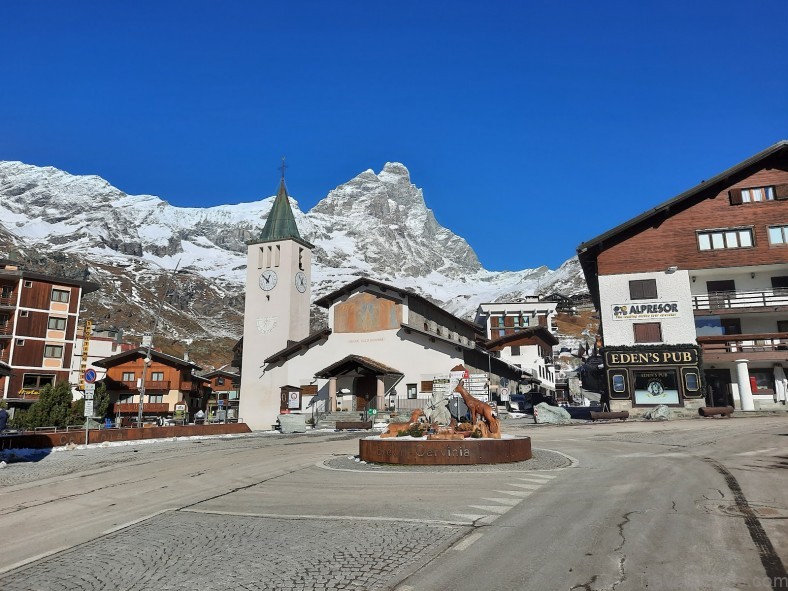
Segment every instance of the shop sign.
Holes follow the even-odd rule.
[[[679,313],[678,302],[662,302],[660,303],[636,304],[614,304],[612,307],[613,320],[631,320],[658,319],[675,317],[679,317]]]
[[[605,364],[608,367],[627,366],[647,366],[670,365],[697,365],[698,361],[697,349],[679,349],[677,350],[653,350],[631,351],[605,351]]]
[[[634,400],[636,404],[643,404],[647,405],[658,404],[679,404],[680,402],[677,379],[677,374],[676,370],[670,370],[666,371],[634,371]]]

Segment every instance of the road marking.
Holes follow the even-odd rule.
[[[529,478],[522,477],[517,479],[523,482],[528,482],[542,485],[547,484],[551,481],[547,480],[543,480],[535,478],[529,477]]]
[[[507,491],[495,490],[496,493],[505,494],[522,498],[526,497],[531,495],[533,491]]]
[[[527,489],[532,490],[536,490],[542,487],[540,485],[528,484],[522,483],[508,483],[509,487],[510,486]]]
[[[254,517],[276,519],[293,519],[339,521],[346,520],[353,521],[406,522],[435,524],[442,525],[465,525],[465,522],[459,523],[454,521],[416,518],[371,516],[341,515],[299,514],[275,513],[262,513],[227,511],[208,509],[198,509],[190,507],[185,509],[181,509],[177,512],[236,516],[247,517]],[[473,520],[485,517],[484,515],[469,515]]]
[[[475,522],[481,519],[488,517],[487,515],[467,514],[463,514],[453,513],[452,515],[466,520],[471,522]]]
[[[504,507],[492,505],[468,505],[472,508],[475,508],[490,512],[490,513],[501,514],[506,513],[511,507]]]
[[[764,448],[766,449],[755,450],[744,452],[740,452],[734,455],[741,456],[752,456],[764,454],[763,455],[769,454],[776,451],[783,451],[779,448]]]
[[[451,549],[460,552],[465,550],[478,540],[483,534],[483,532],[474,532],[466,537],[458,543]]]
[[[485,500],[495,503],[506,505],[510,507],[517,505],[521,501],[519,500],[503,498],[482,498]]]

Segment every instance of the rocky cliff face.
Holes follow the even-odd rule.
[[[174,207],[155,196],[128,195],[97,176],[75,176],[51,167],[36,167],[17,162],[0,162],[0,257],[13,250],[14,255],[51,272],[81,277],[87,272],[89,279],[100,283],[103,289],[87,298],[88,315],[102,323],[120,326],[132,333],[149,329],[161,298],[165,276],[179,265],[173,286],[162,309],[164,334],[174,343],[194,348],[225,339],[225,345],[241,335],[247,240],[260,234],[274,197],[250,203],[203,208]],[[387,163],[378,175],[369,169],[332,191],[308,213],[301,212],[294,200],[292,206],[302,236],[314,244],[313,295],[315,299],[358,277],[367,276],[419,292],[459,316],[471,315],[479,303],[513,298],[558,290],[568,294],[586,291],[578,261],[572,258],[555,271],[543,267],[515,272],[491,272],[483,269],[470,244],[439,224],[403,164]]]

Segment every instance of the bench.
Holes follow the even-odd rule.
[[[625,420],[629,418],[629,411],[605,412],[599,412],[591,411],[590,416],[592,421],[601,420],[607,420],[616,419]]]
[[[372,421],[338,421],[336,424],[336,430],[352,430],[357,429],[364,430],[368,430],[372,428]]]
[[[734,411],[734,407],[730,406],[726,406],[724,407],[700,407],[698,410],[699,415],[703,417],[712,417],[718,415],[729,418]]]

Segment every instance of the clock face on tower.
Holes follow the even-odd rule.
[[[306,276],[303,271],[298,271],[295,276],[295,286],[297,290],[301,293],[305,293],[307,286],[307,281]]]
[[[277,275],[275,271],[269,269],[262,273],[259,279],[259,287],[265,291],[268,291],[272,289],[276,286],[277,282]]]

